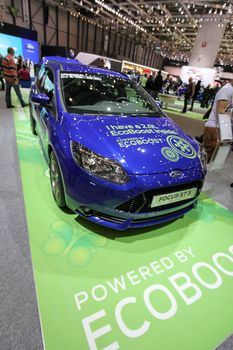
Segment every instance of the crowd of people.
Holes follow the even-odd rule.
[[[190,111],[193,111],[194,102],[198,99],[201,108],[208,108],[207,112],[204,114],[203,119],[207,119],[205,126],[203,135],[195,138],[203,144],[207,152],[208,163],[212,158],[217,146],[221,141],[219,123],[218,119],[221,114],[225,113],[226,110],[233,109],[233,80],[226,82],[216,82],[214,86],[209,85],[205,87],[201,85],[201,80],[198,80],[195,85],[192,77],[189,78],[188,84],[183,84],[180,78],[173,80],[169,74],[163,82],[163,79],[160,70],[156,75],[154,73],[148,77],[146,73],[145,75],[139,79],[139,84],[147,90],[153,98],[157,97],[159,92],[167,94],[184,95],[184,105],[182,113],[186,113],[188,104],[190,102]],[[231,183],[231,187],[233,188],[233,183]]]
[[[29,106],[23,99],[20,88],[20,84],[25,81],[30,81],[30,62],[23,60],[22,56],[18,56],[16,60],[14,50],[11,46],[7,50],[7,54],[4,58],[0,53],[0,74],[1,90],[5,90],[5,100],[7,108],[14,108],[11,101],[11,89],[13,88],[20,102],[22,107]]]
[[[205,87],[201,84],[201,80],[197,80],[196,84],[190,76],[188,84],[185,84],[179,77],[174,79],[169,73],[164,81],[160,70],[157,74],[154,71],[149,77],[146,73],[142,76],[134,74],[133,78],[138,81],[140,85],[146,89],[152,97],[156,99],[159,93],[170,94],[180,96],[184,96],[184,105],[182,113],[186,113],[188,104],[190,104],[189,110],[192,111],[194,106],[194,102],[197,101],[200,103],[200,108],[208,108],[212,106],[216,95],[222,85],[219,81],[213,86],[209,85]]]

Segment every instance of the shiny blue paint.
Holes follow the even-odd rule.
[[[196,205],[197,198],[181,203],[176,203],[168,208],[160,208],[145,212],[138,212],[130,213],[116,208],[131,199],[147,191],[156,190],[166,191],[170,186],[175,193],[177,186],[184,186],[192,182],[200,182],[200,189],[205,176],[205,172],[197,155],[191,159],[178,153],[176,161],[172,161],[163,156],[161,149],[170,147],[168,137],[177,137],[189,143],[194,152],[198,155],[199,145],[195,140],[187,135],[169,118],[165,115],[161,117],[140,117],[81,115],[67,113],[63,104],[59,77],[60,71],[68,72],[68,71],[93,74],[106,74],[120,77],[124,79],[129,79],[125,74],[81,65],[77,61],[54,57],[43,58],[42,62],[52,68],[56,82],[55,89],[56,113],[52,114],[51,110],[41,106],[36,113],[36,106],[32,104],[32,112],[37,124],[43,125],[44,129],[40,128],[39,134],[47,161],[49,148],[53,149],[58,160],[63,180],[67,206],[76,212],[93,222],[116,229],[124,230],[130,227],[140,227],[152,225],[174,219],[185,214],[189,210]],[[70,146],[72,140],[102,156],[116,161],[125,170],[130,180],[124,184],[117,184],[97,177],[81,168],[76,162],[73,157]],[[36,99],[35,95],[39,95],[34,83],[31,90],[31,102]],[[180,177],[173,177],[169,174],[175,169],[181,172]],[[88,216],[83,212],[89,210]],[[148,130],[144,134],[143,130]]]

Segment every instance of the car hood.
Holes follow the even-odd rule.
[[[95,116],[87,115],[83,116],[66,113],[62,119],[62,125],[64,130],[71,140],[81,144],[96,153],[104,157],[112,159],[121,164],[124,169],[130,174],[147,174],[164,173],[176,169],[182,170],[200,167],[200,163],[198,155],[198,144],[194,139],[187,135],[168,117],[140,117],[134,116],[130,117],[118,116]]]

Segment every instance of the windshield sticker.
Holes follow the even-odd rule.
[[[196,157],[197,155],[195,150],[189,142],[182,138],[178,136],[175,136],[171,135],[166,138],[167,142],[172,149],[179,154],[186,158],[192,159]]]
[[[61,78],[65,79],[66,78],[74,78],[90,80],[102,81],[102,79],[103,78],[99,77],[88,75],[77,73],[61,73]]]
[[[132,138],[117,139],[117,141],[118,145],[122,148],[128,148],[134,146],[148,145],[149,144],[154,145],[160,143],[164,142],[163,141],[162,139],[154,138],[136,137],[130,137]]]
[[[196,157],[197,155],[196,151],[195,150],[189,142],[182,138],[178,136],[169,135],[166,139],[167,142],[170,147],[163,147],[161,150],[162,155],[167,159],[173,162],[177,162],[179,160],[180,156],[180,155],[186,158],[192,159]]]
[[[161,150],[162,155],[167,159],[170,161],[175,162],[177,162],[179,159],[180,158],[178,153],[171,148],[169,147],[163,147]]]
[[[110,125],[105,127],[110,131],[110,135],[114,136],[135,135],[148,134],[161,135],[165,135],[169,134],[178,135],[176,134],[178,133],[173,130],[165,129],[160,129],[154,125],[153,124],[149,124],[139,123],[141,124],[133,125]]]

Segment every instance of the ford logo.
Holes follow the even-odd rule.
[[[35,48],[33,44],[29,43],[26,44],[26,49],[29,51],[34,52],[35,50]]]
[[[178,178],[182,176],[182,172],[178,170],[175,170],[173,171],[169,174],[172,178]]]

